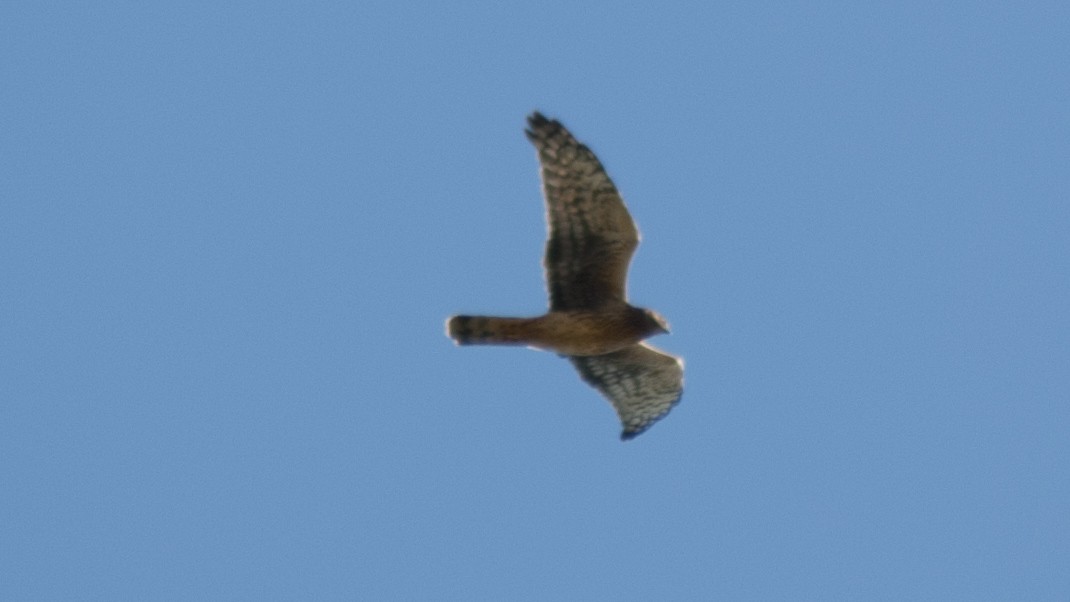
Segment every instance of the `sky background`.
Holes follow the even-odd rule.
[[[1070,7],[1066,2],[914,2],[650,3],[153,2],[57,3],[14,1],[0,7],[0,598],[6,600],[143,599],[594,600],[1068,600],[1070,592]],[[547,306],[540,263],[545,233],[535,154],[521,130],[535,108],[561,120],[600,156],[644,234],[628,281],[632,301],[664,313],[674,330],[653,343],[686,359],[686,392],[674,412],[636,440],[622,444],[612,408],[555,355],[516,348],[456,348],[442,333],[450,313],[538,314]]]

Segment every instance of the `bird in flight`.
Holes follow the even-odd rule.
[[[459,345],[522,345],[555,352],[570,359],[583,380],[601,392],[612,404],[622,422],[622,440],[634,439],[663,417],[679,402],[683,391],[683,360],[658,350],[642,341],[651,336],[669,332],[667,322],[655,311],[631,306],[626,299],[626,279],[630,259],[639,242],[639,233],[618,192],[596,156],[559,122],[535,112],[528,119],[527,137],[537,147],[549,228],[544,265],[550,300],[548,312],[540,316],[524,318],[457,315],[447,320],[447,335]]]

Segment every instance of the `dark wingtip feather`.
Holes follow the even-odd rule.
[[[671,410],[679,404],[683,396],[682,388],[679,393],[665,412],[647,422],[639,428],[634,430],[630,430],[626,429],[621,432],[621,441],[628,441],[634,439],[648,430],[658,422],[667,416]]]
[[[547,138],[556,129],[561,127],[560,123],[555,120],[548,119],[538,111],[534,111],[528,118],[529,129],[525,129],[525,133],[530,140],[534,141]]]

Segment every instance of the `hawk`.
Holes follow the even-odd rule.
[[[535,112],[529,117],[526,135],[538,151],[549,232],[544,261],[550,300],[548,313],[537,317],[519,318],[457,315],[448,319],[447,334],[459,345],[524,345],[557,353],[568,358],[586,382],[601,392],[612,403],[623,425],[622,440],[638,436],[677,405],[683,392],[683,361],[641,342],[651,336],[669,332],[667,322],[654,311],[632,306],[626,300],[626,280],[629,261],[639,242],[639,233],[612,181],[595,155],[558,122]]]

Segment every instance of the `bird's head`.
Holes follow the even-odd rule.
[[[669,334],[670,332],[669,325],[666,319],[654,310],[646,309],[642,309],[644,319],[648,328],[651,333],[660,334]]]

